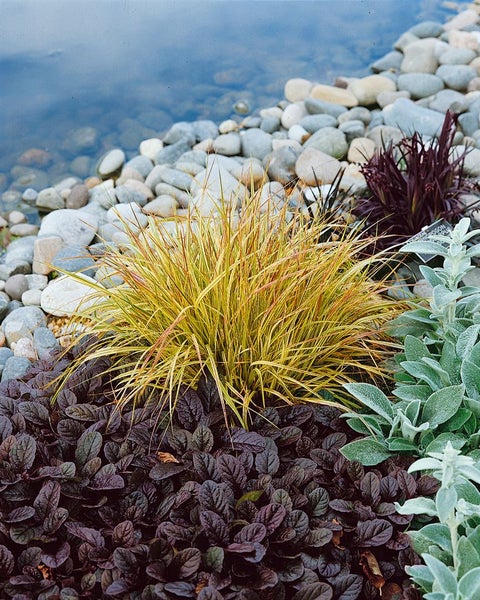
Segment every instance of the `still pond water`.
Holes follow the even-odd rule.
[[[76,163],[77,174],[89,169],[105,150],[118,145],[132,155],[142,139],[161,134],[174,122],[181,120],[210,119],[218,122],[235,114],[233,106],[240,100],[247,102],[253,112],[282,100],[285,81],[292,77],[304,77],[318,82],[332,83],[337,75],[360,76],[369,74],[369,64],[387,52],[401,33],[416,23],[427,20],[443,21],[455,12],[444,6],[441,0],[5,0],[0,0],[0,191],[10,185],[26,167],[17,164],[20,155],[29,148],[46,149],[52,160],[43,170],[49,182],[72,172],[71,161],[81,154],[84,158]]]

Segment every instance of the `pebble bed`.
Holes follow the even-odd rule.
[[[47,188],[40,168],[49,161],[46,151],[32,148],[21,155],[19,162],[37,173],[37,186],[19,191],[14,182],[1,198],[3,206],[13,207],[0,215],[0,235],[6,247],[0,258],[0,369],[1,381],[21,377],[34,359],[44,358],[68,340],[61,325],[91,288],[66,276],[54,277],[56,268],[80,273],[107,286],[119,285],[118,277],[95,260],[105,251],[105,244],[121,245],[126,240],[125,227],[147,227],[149,215],[165,220],[193,209],[203,215],[212,214],[221,194],[235,206],[254,182],[260,190],[264,209],[288,205],[293,210],[306,210],[304,195],[312,202],[319,196],[318,181],[327,189],[341,168],[345,169],[342,185],[356,195],[366,188],[359,166],[384,144],[395,143],[415,131],[427,138],[438,134],[448,109],[459,115],[455,142],[460,151],[471,146],[465,162],[466,175],[480,179],[480,6],[475,5],[444,23],[422,22],[401,35],[390,52],[370,66],[373,74],[360,78],[339,77],[332,86],[298,78],[285,83],[285,99],[252,115],[216,124],[209,120],[175,123],[163,136],[142,140],[137,154],[128,158],[122,148],[110,149],[98,163],[95,177],[70,176]],[[480,282],[480,268],[469,274],[472,284]],[[287,193],[293,182],[299,182],[303,192]],[[40,217],[32,223],[32,214]]]

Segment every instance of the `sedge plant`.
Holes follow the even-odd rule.
[[[154,401],[171,416],[181,386],[194,386],[207,374],[217,388],[219,400],[227,421],[247,427],[252,416],[270,403],[318,402],[354,406],[342,386],[349,381],[383,377],[382,362],[393,352],[392,341],[384,332],[387,321],[401,311],[401,304],[383,294],[386,283],[370,276],[380,258],[359,259],[365,242],[347,231],[336,241],[318,242],[324,223],[318,221],[305,225],[285,211],[260,213],[256,195],[243,202],[239,212],[220,202],[215,216],[198,218],[194,213],[168,221],[151,217],[146,229],[127,229],[129,242],[124,249],[109,249],[100,261],[124,280],[120,286],[108,288],[92,283],[92,297],[98,301],[76,312],[74,322],[89,324],[76,341],[87,335],[94,340],[70,367],[70,374],[86,359],[109,358],[108,374],[116,391],[118,407]]]

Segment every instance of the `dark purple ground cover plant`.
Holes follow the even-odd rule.
[[[406,577],[403,567],[420,562],[405,533],[413,518],[396,513],[393,502],[436,493],[437,480],[407,474],[409,459],[393,458],[371,469],[346,460],[338,450],[354,435],[335,408],[322,406],[297,406],[268,408],[263,416],[255,419],[249,432],[237,427],[227,430],[215,386],[207,376],[202,379],[197,390],[185,389],[170,424],[162,428],[161,417],[151,405],[119,413],[111,401],[115,392],[100,360],[88,362],[67,381],[53,406],[50,401],[55,387],[49,385],[67,366],[73,355],[57,360],[37,362],[23,380],[0,384],[0,598],[18,600],[94,599],[163,600],[194,598],[200,600],[358,600],[420,600],[420,596]]]
[[[468,149],[462,152],[453,153],[457,118],[451,111],[447,111],[439,137],[431,141],[425,141],[417,131],[410,137],[406,136],[397,144],[391,144],[378,151],[362,166],[361,171],[365,178],[368,190],[366,196],[358,200],[352,212],[359,218],[364,220],[366,235],[380,235],[379,239],[372,243],[372,251],[380,250],[397,246],[416,234],[423,228],[442,218],[454,224],[465,211],[461,196],[476,189],[474,183],[464,176],[464,162]]]

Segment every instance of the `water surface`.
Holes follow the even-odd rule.
[[[17,164],[20,154],[32,147],[48,150],[52,158],[44,170],[50,179],[72,173],[71,161],[80,155],[94,160],[107,149],[118,145],[131,154],[135,153],[140,140],[163,133],[174,121],[204,118],[219,121],[234,115],[233,105],[239,100],[247,100],[253,113],[260,108],[276,104],[282,98],[285,81],[292,77],[305,77],[318,82],[332,83],[337,75],[366,76],[372,61],[386,53],[401,33],[416,23],[426,20],[443,21],[454,12],[444,7],[440,0],[0,0],[0,173],[4,173],[3,189],[24,172]],[[74,166],[78,175],[88,171],[88,159]],[[14,187],[21,189],[23,184],[17,181]]]

